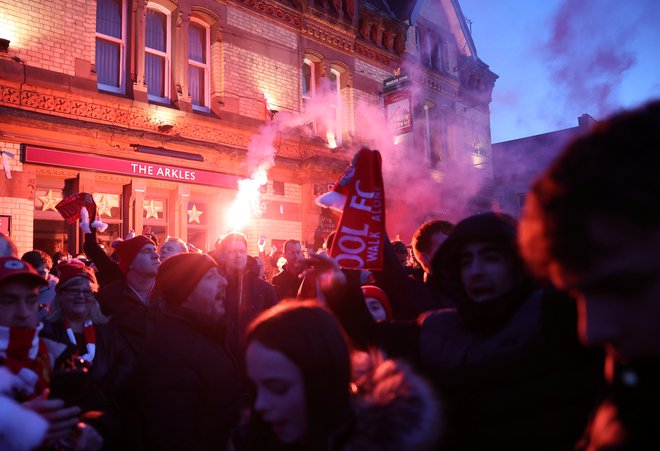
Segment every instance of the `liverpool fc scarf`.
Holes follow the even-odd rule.
[[[383,269],[383,253],[385,234],[385,199],[381,168],[381,154],[377,151],[364,147],[355,155],[350,165],[335,184],[332,190],[316,199],[319,204],[342,212],[342,214],[330,254],[343,268],[356,269]]]

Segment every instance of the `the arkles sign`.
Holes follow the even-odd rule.
[[[63,150],[43,148],[24,145],[23,161],[27,163],[43,164],[95,171],[117,173],[132,176],[214,186],[235,189],[239,178],[234,175],[189,168],[185,168],[162,164],[97,155]]]

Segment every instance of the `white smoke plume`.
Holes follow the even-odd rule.
[[[424,70],[412,65],[403,69],[413,81],[407,88],[412,94],[412,107],[416,109],[414,146],[412,137],[395,145],[395,138],[389,129],[385,109],[380,99],[377,103],[370,103],[359,96],[354,96],[354,131],[337,151],[349,162],[354,153],[363,146],[379,150],[383,158],[383,174],[385,186],[387,227],[391,239],[398,235],[406,242],[410,242],[413,233],[424,220],[441,218],[456,221],[473,212],[468,209],[469,202],[478,192],[484,180],[492,173],[489,167],[478,169],[470,161],[470,150],[464,147],[465,136],[439,136],[447,131],[441,124],[439,119],[431,123],[431,132],[443,141],[447,161],[434,172],[424,155],[422,111],[424,99],[430,95],[418,84]],[[335,109],[337,94],[330,89],[328,79],[322,78],[316,89],[315,96],[307,101],[303,113],[281,111],[254,136],[249,145],[247,161],[251,182],[244,182],[255,194],[240,203],[251,202],[258,205],[258,186],[266,181],[267,172],[274,165],[276,150],[273,144],[279,134],[307,134],[308,138],[326,140],[325,130],[333,130],[335,122]],[[446,121],[461,120],[470,115],[469,111],[455,111],[455,106],[449,102],[435,106],[445,112]],[[319,181],[319,183],[333,183],[333,179]],[[258,208],[252,210],[254,215],[259,215]],[[489,141],[490,135],[481,138]],[[344,120],[349,119],[345,113]]]

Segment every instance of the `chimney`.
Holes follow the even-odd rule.
[[[590,129],[597,121],[592,117],[588,114],[584,114],[579,117],[578,118],[578,127],[584,131],[586,131]]]

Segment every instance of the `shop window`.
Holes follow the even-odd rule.
[[[63,254],[68,254],[68,238],[69,228],[64,220],[60,216],[60,220],[45,220],[35,219],[34,224],[33,248],[43,251],[51,256],[59,252]]]
[[[192,99],[192,106],[194,110],[205,111],[209,111],[210,99],[210,27],[200,20],[193,17],[190,23],[189,30],[188,75],[189,92]]]
[[[114,240],[122,236],[121,200],[120,195],[108,193],[97,192],[92,194],[97,207],[97,214],[102,222],[108,224],[108,228],[102,232],[97,231],[97,238],[99,242],[106,246],[106,250],[111,252],[110,244]]]
[[[199,249],[206,251],[207,249],[207,220],[208,216],[207,207],[205,203],[197,201],[189,201],[187,208],[187,235],[188,243],[190,243]]]
[[[171,25],[171,15],[169,11],[160,5],[153,3],[149,3],[147,8],[146,21],[145,71],[145,76],[147,88],[148,99],[157,102],[169,103],[171,39],[170,29]]]
[[[124,0],[98,0],[96,12],[96,56],[95,60],[98,86],[99,90],[121,93],[125,92],[125,72],[124,68],[126,41],[126,4]]]
[[[68,253],[68,239],[69,227],[55,207],[61,201],[64,196],[64,181],[56,180],[48,180],[46,186],[36,187],[34,199],[34,226],[33,243],[34,249],[40,249],[52,256],[56,252]]]
[[[155,234],[160,245],[167,238],[168,234],[167,217],[168,213],[167,208],[167,199],[150,198],[143,201],[143,229],[141,233],[146,234]]]

